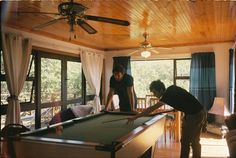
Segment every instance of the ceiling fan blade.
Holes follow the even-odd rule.
[[[84,15],[84,19],[89,20],[98,21],[108,23],[120,25],[125,26],[129,26],[130,24],[128,21],[116,19],[103,17],[97,16],[88,15]]]
[[[87,32],[90,34],[94,34],[98,32],[94,29],[94,28],[84,21],[80,19],[78,19],[77,24]]]
[[[34,30],[40,29],[44,27],[48,26],[55,23],[60,20],[67,19],[67,17],[62,17],[64,18],[60,18],[54,19],[45,23],[38,25],[33,27]]]
[[[128,54],[128,56],[129,56],[138,52],[140,52],[140,49],[133,51]]]
[[[160,52],[154,49],[152,49],[149,51],[156,54],[160,54]]]
[[[173,48],[163,47],[152,47],[151,49],[164,50],[173,50]]]
[[[34,12],[20,11],[14,11],[10,13],[23,14],[46,14],[57,15],[61,15],[59,13],[55,13],[43,12]]]

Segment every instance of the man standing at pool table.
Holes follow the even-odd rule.
[[[174,85],[171,86],[166,89],[164,83],[159,80],[155,80],[157,81],[153,81],[150,85],[150,90],[156,97],[160,99],[159,102],[152,106],[146,109],[146,110],[139,114],[134,116],[135,117],[128,118],[128,123],[131,123],[136,119],[142,116],[148,115],[148,114],[162,106],[162,105],[167,104],[175,109],[180,111],[184,113],[185,114],[183,119],[182,122],[181,143],[181,147],[180,158],[189,158],[190,146],[192,147],[193,154],[192,158],[199,158],[201,157],[201,153],[200,136],[201,130],[206,120],[206,113],[204,108],[196,98],[184,89]]]
[[[120,111],[129,112],[135,111],[137,102],[136,94],[135,93],[133,83],[133,77],[125,72],[123,66],[118,64],[114,66],[112,71],[113,73],[113,74],[110,79],[110,89],[107,98],[107,102],[105,106],[105,111],[107,111],[112,102],[113,95],[116,94],[118,95],[119,99],[119,105]]]

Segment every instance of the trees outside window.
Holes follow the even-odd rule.
[[[138,61],[131,61],[131,65],[132,75],[134,79],[134,87],[138,98],[139,97],[144,97],[149,94],[150,94],[149,86],[152,81],[159,79],[163,81],[164,82],[166,87],[167,87],[174,84],[181,87],[187,89],[185,90],[189,90],[189,85],[190,65],[190,59],[175,59],[171,60],[158,60]]]
[[[41,58],[41,103],[44,103],[54,101],[60,101],[61,99],[61,72],[62,70],[61,65],[61,60],[57,59],[43,58]]]
[[[134,86],[137,97],[144,97],[148,94],[150,94],[149,85],[152,81],[159,79],[163,81],[166,85],[167,86],[169,86],[173,84],[173,76],[174,72],[173,65],[173,60],[153,60],[151,61],[132,61],[131,63],[131,67],[132,75],[134,79]]]
[[[82,85],[77,83],[82,83],[82,64],[78,62],[72,62],[68,61],[67,64],[67,99],[71,99],[80,98],[82,97]]]
[[[190,68],[191,60],[189,59],[181,59],[173,61],[175,62],[175,83],[176,85],[181,87],[187,90],[188,92],[189,90],[189,86],[190,72]]]

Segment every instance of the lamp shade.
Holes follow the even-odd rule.
[[[210,113],[223,116],[229,116],[230,114],[228,110],[225,105],[225,101],[224,98],[220,97],[216,97],[215,96],[213,105],[212,107],[209,111],[208,113]]]

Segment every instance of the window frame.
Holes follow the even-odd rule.
[[[190,74],[189,72],[189,76],[178,76],[177,74],[177,70],[178,66],[177,65],[177,61],[184,60],[190,60],[191,63],[191,58],[183,58],[179,59],[174,59],[174,85],[176,85],[177,80],[189,80],[190,83]]]

